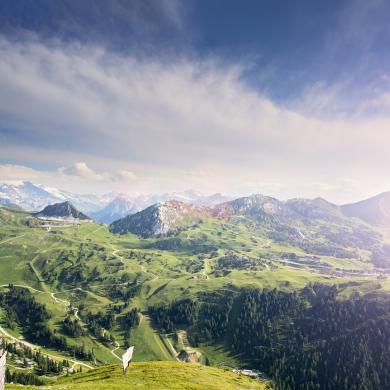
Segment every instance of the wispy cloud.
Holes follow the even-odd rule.
[[[133,172],[126,170],[122,170],[115,176],[115,180],[117,180],[121,182],[131,182],[138,179],[138,178]]]
[[[29,180],[33,180],[39,177],[39,172],[31,168],[24,166],[12,164],[2,164],[0,167],[0,179],[8,181]]]
[[[263,183],[276,195],[288,196],[290,192],[305,188],[308,195],[315,192],[313,188],[309,191],[303,184],[316,181],[333,183],[335,176],[367,181],[376,188],[386,175],[389,164],[390,123],[389,112],[368,116],[328,115],[338,108],[332,90],[322,86],[307,93],[305,107],[311,101],[315,103],[312,111],[293,107],[287,109],[271,101],[242,80],[245,63],[225,64],[214,58],[175,58],[168,62],[156,60],[141,60],[135,57],[115,54],[94,46],[42,44],[37,41],[18,43],[0,39],[0,113],[2,142],[0,152],[4,159],[23,165],[34,159],[35,163],[46,164],[55,154],[55,162],[63,174],[85,177],[98,182],[110,181],[111,174],[131,182],[136,174],[139,188],[168,190],[204,186],[211,190],[239,193],[248,190],[243,183]],[[74,161],[82,161],[71,166],[69,159],[70,153]],[[15,157],[17,149],[23,150],[23,156]],[[209,177],[205,178],[199,172],[207,172]],[[329,92],[330,98],[321,97]]]

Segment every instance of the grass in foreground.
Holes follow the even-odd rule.
[[[124,376],[120,366],[108,366],[90,371],[86,373],[78,374],[59,380],[52,385],[40,387],[22,387],[14,385],[7,385],[6,389],[50,389],[99,390],[116,390],[137,389],[160,390],[166,389],[173,390],[199,390],[203,389],[220,390],[247,389],[260,390],[264,390],[264,384],[246,377],[242,375],[211,367],[194,364],[175,362],[150,362],[146,363],[132,363]]]

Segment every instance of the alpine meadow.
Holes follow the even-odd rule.
[[[0,389],[48,389],[307,390],[390,390],[390,99],[390,27],[388,20],[390,5],[386,1],[232,0],[106,0],[0,0]]]

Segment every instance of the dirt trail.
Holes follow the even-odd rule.
[[[154,278],[149,281],[154,281],[160,278],[159,277],[159,276],[151,272],[146,271],[144,266],[142,264],[141,267],[142,272],[144,272],[145,273],[154,276],[152,277]]]
[[[119,344],[116,340],[115,343],[116,347],[111,350],[110,351],[112,355],[121,361],[122,361],[122,358],[118,356],[118,355],[114,352],[120,348],[120,345]]]
[[[23,234],[15,237],[12,237],[1,242],[0,241],[0,245],[5,243],[10,242],[17,239],[22,237],[26,235],[26,233]]]
[[[85,239],[91,235],[104,228],[104,226],[99,226],[98,228],[93,231],[86,234],[83,238],[84,239]]]
[[[36,351],[41,349],[42,347],[38,345],[33,344],[24,340],[21,340],[13,336],[9,333],[0,325],[0,333],[4,335],[5,337],[10,339],[16,342],[24,345]],[[83,362],[65,357],[68,361],[73,363],[73,366],[78,365],[86,367],[89,369],[93,369],[93,367]],[[57,361],[61,361],[65,358],[63,357],[56,356],[45,352],[43,354]]]
[[[118,255],[117,256],[117,252],[120,250],[116,249],[113,249],[112,254],[115,257],[120,260],[122,264],[125,264],[122,256]]]
[[[42,278],[39,272],[35,267],[35,262],[38,258],[40,254],[44,253],[52,249],[54,245],[58,245],[62,240],[54,243],[47,248],[37,251],[35,255],[29,263],[32,270],[37,278],[39,283],[44,290],[40,290],[27,285],[14,284],[14,286],[19,287],[26,288],[38,293],[49,294],[55,303],[64,305],[67,310],[72,309],[75,317],[83,326],[83,322],[79,316],[79,308],[71,306],[71,302],[66,299],[61,299],[55,296],[63,292],[51,292],[50,290]],[[23,340],[20,340],[8,333],[4,328],[0,326],[0,333],[6,337],[29,347],[34,350],[39,350],[41,347]],[[72,359],[67,359],[68,361],[73,363],[72,369],[78,365],[92,369],[93,367],[80,361]],[[115,358],[121,361],[121,357],[116,354],[116,352],[120,347],[119,343],[115,341],[115,347],[110,352]],[[91,232],[86,234],[83,238],[84,239],[102,229],[105,226],[101,226]],[[112,254],[124,264],[122,256],[117,255],[118,249],[113,249]],[[26,235],[24,234],[19,236],[10,238],[0,243],[10,242]],[[59,358],[54,355],[46,354],[45,355],[58,360]],[[76,287],[77,288],[66,290],[67,291],[81,290],[80,288]],[[0,287],[8,287],[10,284],[2,284]],[[120,283],[112,285],[121,285],[127,283]],[[98,285],[90,287],[99,287],[105,285]],[[154,280],[159,277],[153,274],[155,278]]]

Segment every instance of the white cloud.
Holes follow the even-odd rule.
[[[137,177],[133,172],[126,170],[121,170],[118,174],[114,179],[118,180],[119,181],[133,181],[137,179]]]
[[[376,116],[318,115],[337,111],[337,90],[320,85],[312,89],[301,102],[304,107],[284,108],[266,98],[241,80],[243,65],[225,65],[210,57],[200,60],[177,58],[170,61],[144,60],[122,56],[93,47],[44,45],[36,42],[16,43],[1,39],[0,44],[0,118],[4,128],[15,130],[1,133],[0,155],[6,160],[18,163],[33,161],[38,165],[56,160],[64,177],[86,178],[90,182],[106,183],[114,176],[138,191],[168,191],[190,188],[239,194],[259,185],[282,197],[313,194],[319,189],[315,185],[309,188],[307,183],[329,183],[323,195],[339,196],[331,190],[343,176],[377,188],[390,184],[385,182],[390,164],[389,144],[390,112],[385,110]],[[132,171],[142,178],[135,180]],[[71,165],[70,159],[81,162]]]
[[[31,180],[35,179],[40,175],[34,169],[27,167],[19,165],[9,164],[0,165],[0,180],[9,180],[11,181],[16,180]]]
[[[85,162],[77,162],[72,165],[67,167],[59,167],[58,172],[65,175],[72,176],[82,179],[87,179],[99,181],[103,180],[103,176],[97,173],[90,168],[89,168]]]

